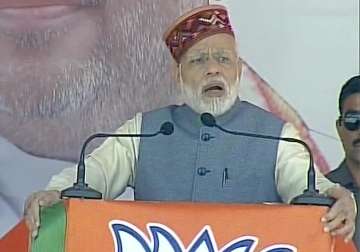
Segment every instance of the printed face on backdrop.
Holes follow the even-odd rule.
[[[155,0],[150,3],[145,0],[126,1],[120,0],[81,1],[77,0],[2,0],[0,7],[0,135],[30,154],[64,160],[77,160],[81,144],[88,135],[97,131],[112,131],[138,111],[145,111],[174,102],[174,81],[168,68],[171,58],[169,53],[161,41],[162,34],[175,17],[193,7],[205,4],[206,0]],[[296,112],[288,106],[254,70],[243,61],[245,82],[240,85],[249,90],[255,90],[254,97],[260,101],[255,104],[268,109],[286,120],[292,121],[302,133],[304,139],[308,138],[306,128]],[[327,167],[326,163],[313,142],[315,159],[320,163],[319,167]],[[29,8],[40,5],[49,7],[37,8]],[[247,87],[246,83],[251,83],[251,88]],[[279,111],[273,108],[284,107]]]
[[[173,82],[166,67],[170,58],[166,48],[161,41],[161,35],[172,19],[182,11],[177,0],[158,0],[150,2],[143,0],[129,1],[117,0],[81,1],[77,0],[8,0],[0,3],[0,135],[27,152],[36,155],[67,160],[75,160],[81,143],[89,134],[99,130],[108,131],[116,129],[122,123],[139,111],[146,111],[172,102]],[[187,9],[193,4],[202,4],[204,0],[193,0]]]

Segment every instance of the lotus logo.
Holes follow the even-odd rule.
[[[178,235],[173,230],[166,226],[158,223],[150,223],[147,225],[148,235],[144,234],[139,228],[125,221],[114,220],[109,223],[109,227],[113,236],[115,252],[254,252],[258,244],[258,238],[253,236],[243,236],[233,240],[228,243],[222,248],[218,248],[216,240],[210,226],[206,225],[195,237],[188,247],[186,248]],[[297,252],[297,250],[294,246],[283,244],[275,244],[260,251],[263,252]]]

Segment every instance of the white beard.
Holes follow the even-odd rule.
[[[223,78],[218,79],[224,83],[225,87],[225,95],[221,97],[204,97],[202,93],[202,87],[207,83],[201,83],[196,90],[190,86],[182,82],[184,81],[180,77],[181,96],[181,100],[190,107],[196,112],[200,114],[205,113],[210,113],[215,116],[221,115],[228,111],[234,104],[239,94],[239,80],[236,80],[236,83],[233,85],[229,85],[227,81]]]

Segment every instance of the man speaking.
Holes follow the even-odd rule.
[[[277,136],[298,138],[298,133],[292,125],[253,105],[238,98],[242,65],[239,59],[233,32],[226,9],[217,5],[210,5],[195,9],[181,17],[165,32],[164,39],[177,65],[176,77],[181,97],[184,102],[181,106],[174,105],[137,115],[119,128],[117,133],[138,133],[155,132],[165,120],[174,123],[174,133],[170,136],[165,136],[154,138],[113,138],[107,140],[86,158],[87,184],[103,193],[105,199],[113,199],[122,193],[128,185],[135,188],[135,200],[225,202],[250,203],[273,202],[287,202],[304,191],[307,184],[306,177],[309,158],[308,152],[299,144],[246,137],[234,137],[215,128],[204,126],[200,119],[200,114],[207,112],[215,116],[218,124],[230,130]],[[318,172],[316,182],[320,191],[336,199],[336,203],[323,218],[324,230],[334,235],[343,235],[346,241],[350,240],[354,234],[355,206],[351,192],[329,181]],[[31,195],[25,207],[25,215],[33,236],[37,236],[37,230],[40,225],[39,214],[39,207],[48,206],[60,200],[60,191],[72,185],[76,177],[76,168],[72,167],[64,170],[50,181],[47,190]]]

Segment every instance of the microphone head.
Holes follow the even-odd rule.
[[[214,116],[212,114],[208,113],[205,113],[201,114],[201,121],[205,126],[212,127],[216,126],[216,120]]]
[[[160,132],[161,133],[164,135],[171,135],[174,131],[174,127],[173,123],[166,121],[168,122],[165,122],[161,125]]]

